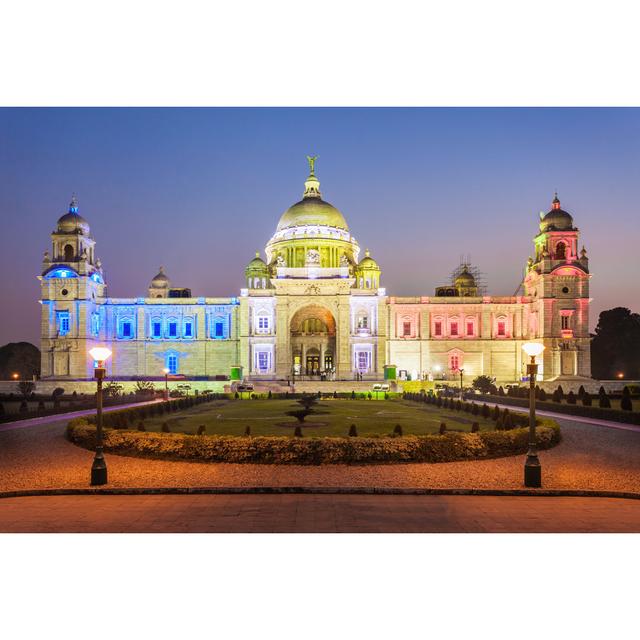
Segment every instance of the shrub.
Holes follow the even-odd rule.
[[[141,432],[147,431],[146,430],[144,422],[145,421],[140,420],[138,423],[137,430]]]
[[[472,385],[473,388],[480,391],[482,394],[486,394],[491,393],[492,387],[494,387],[493,380],[489,376],[485,375],[480,375],[473,380]]]
[[[168,422],[163,422],[162,425],[162,432],[166,433],[170,433],[170,428]]]
[[[582,399],[586,392],[584,386],[582,385],[580,385],[577,395],[580,400]]]
[[[26,400],[22,400],[19,406],[19,413],[23,414],[28,412],[28,406]]]
[[[273,393],[272,395],[272,390],[269,390],[268,393],[267,397],[268,399],[272,399]]]
[[[351,393],[351,399],[354,400],[356,399],[356,394],[354,390],[352,390]]]
[[[425,462],[430,463],[477,459],[524,454],[528,448],[528,430],[523,428],[507,432],[481,431],[474,433],[446,432],[441,435],[407,436],[400,438],[293,438],[286,436],[254,437],[250,439],[241,437],[204,435],[199,438],[180,433],[165,434],[154,432],[118,431],[107,428],[104,433],[105,451],[152,458],[211,462],[314,465],[327,464],[398,463]],[[72,442],[88,448],[95,447],[95,429],[85,417],[71,420],[67,429],[67,438]],[[560,442],[560,429],[553,421],[542,420],[537,432],[539,450],[547,449]]]
[[[504,430],[510,430],[514,428],[513,418],[511,413],[506,409],[505,410],[502,420],[502,426]]]
[[[557,393],[559,398],[559,402],[561,402],[564,398],[564,393],[563,389],[561,385],[558,385],[558,386],[556,390]]]
[[[371,400],[372,398],[372,393],[370,392],[368,392],[367,396],[368,400]]]
[[[234,395],[234,399],[236,399],[236,400],[240,398],[239,393],[236,391]]]
[[[294,437],[302,438],[303,436],[301,427],[299,425],[295,427],[294,433]]]
[[[482,406],[481,410],[481,414],[484,419],[488,419],[490,416],[490,410],[487,404],[485,402]]]
[[[3,403],[0,402],[0,416],[4,416],[5,415],[5,411]]]
[[[38,403],[38,407],[37,409],[38,413],[44,413],[45,411],[45,405],[44,401],[40,400]]]
[[[494,407],[492,411],[492,420],[497,421],[499,420],[500,416],[500,409],[498,405],[494,405]]]
[[[621,402],[621,409],[625,411],[632,411],[633,407],[630,392],[628,386],[624,386]]]
[[[476,402],[472,403],[472,409],[471,411],[472,415],[476,416],[479,415],[480,411],[479,406]]]
[[[206,434],[206,429],[205,425],[202,424],[198,426],[197,431],[197,435],[202,436]]]
[[[501,415],[496,421],[496,424],[495,429],[499,431],[503,431],[504,430],[503,419]]]
[[[333,394],[333,398],[336,399],[338,398],[338,395],[336,390],[334,390]]]
[[[498,394],[499,396],[503,396],[505,395],[504,388],[501,386],[499,386],[498,390]]]
[[[355,424],[351,424],[348,434],[349,437],[357,437],[358,435],[357,429]]]
[[[245,428],[244,435],[246,436],[250,436],[251,434],[251,429],[250,425],[247,425]]]
[[[553,393],[551,398],[553,402],[560,403],[562,399],[560,394],[558,391],[558,389],[556,389]]]
[[[445,422],[441,422],[439,428],[439,435],[444,435],[446,431],[447,427]]]
[[[473,422],[471,427],[471,431],[472,433],[476,433],[479,432],[479,423],[477,422]]]
[[[54,402],[59,401],[59,398],[64,395],[64,388],[58,387],[56,387],[52,392],[51,397]]]
[[[601,386],[599,390],[599,408],[611,408],[610,400],[603,386]]]
[[[545,390],[544,389],[540,389],[540,393],[539,397],[540,401],[546,401],[547,399],[547,394]]]
[[[582,404],[585,406],[592,406],[592,399],[590,394],[585,392],[582,397]]]
[[[437,407],[440,408],[442,407],[443,403],[442,397],[440,396],[438,396],[436,402]]]
[[[396,424],[393,431],[393,435],[396,436],[402,436],[403,434],[403,430],[401,425],[400,424]]]
[[[457,400],[455,404],[455,408],[457,411],[461,411],[462,409],[462,402],[459,400]]]
[[[568,404],[575,405],[576,403],[576,397],[572,390],[568,394],[566,399],[567,403]]]
[[[36,386],[33,382],[25,380],[21,380],[17,385],[18,391],[25,399],[31,395],[35,390]]]

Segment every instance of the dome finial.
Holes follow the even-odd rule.
[[[76,193],[75,195],[75,191],[72,195],[69,207],[69,213],[73,213],[77,214],[78,212],[78,203]]]
[[[260,251],[256,251],[255,253],[255,257],[258,258],[260,258]]]
[[[318,158],[317,154],[316,156],[307,156],[310,172],[305,184],[305,190],[302,198],[321,198],[320,188],[320,184],[315,175],[315,163]]]
[[[557,189],[554,193],[554,198],[552,204],[552,208],[555,209],[560,209],[561,204],[559,199]]]

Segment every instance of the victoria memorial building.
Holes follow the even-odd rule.
[[[502,382],[521,380],[525,367],[522,344],[527,341],[541,341],[546,348],[538,359],[543,380],[590,375],[589,298],[589,266],[585,249],[579,246],[579,231],[556,195],[549,211],[541,217],[518,296],[492,296],[480,289],[474,270],[462,265],[450,282],[431,293],[399,298],[384,289],[381,268],[368,250],[363,253],[342,212],[323,199],[313,157],[309,159],[310,170],[301,199],[283,212],[262,256],[258,252],[245,269],[244,285],[235,297],[192,296],[190,289],[173,288],[163,268],[150,282],[148,291],[135,298],[113,297],[86,218],[80,215],[75,197],[51,234],[51,249],[45,253],[41,273],[41,345],[43,378],[84,380],[94,376],[88,350],[97,345],[107,345],[114,352],[107,364],[108,376],[117,379],[162,377],[165,367],[174,375],[203,380],[242,378],[253,380],[285,380],[300,377],[331,380],[434,379],[458,376],[461,369],[466,380],[485,373]]]

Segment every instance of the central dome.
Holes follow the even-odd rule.
[[[348,226],[344,217],[338,209],[322,199],[320,191],[320,184],[314,172],[314,166],[315,158],[309,158],[311,171],[305,183],[305,189],[302,200],[287,209],[281,217],[277,227],[277,232],[288,228],[311,225],[319,225],[339,228],[348,231]]]
[[[348,231],[348,226],[344,217],[339,210],[327,202],[318,197],[305,197],[300,201],[287,209],[281,217],[277,227],[277,232],[288,228],[307,225],[320,225],[340,228]]]

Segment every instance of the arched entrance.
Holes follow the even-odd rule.
[[[320,379],[331,379],[335,376],[336,358],[336,324],[332,313],[327,309],[318,305],[309,305],[297,311],[291,319],[290,325],[292,358],[292,374],[303,378]]]

